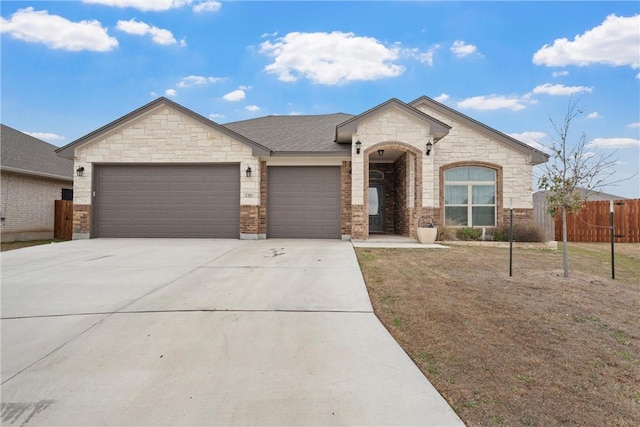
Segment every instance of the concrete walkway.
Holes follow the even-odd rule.
[[[2,252],[2,425],[430,425],[445,426],[464,425],[374,316],[351,243],[336,241],[284,240],[249,241],[229,240],[134,239],[124,240],[97,239],[68,242]]]

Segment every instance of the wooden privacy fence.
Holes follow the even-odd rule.
[[[72,239],[73,223],[73,202],[69,200],[55,200],[54,232],[54,238],[59,239],[64,239],[68,240]]]
[[[610,220],[610,201],[592,201],[586,202],[583,208],[576,214],[567,214],[567,240],[577,242],[610,242],[611,237]],[[614,234],[621,237],[615,237],[615,243],[640,243],[640,199],[614,200]],[[559,211],[555,216],[555,241],[562,241],[562,216]]]

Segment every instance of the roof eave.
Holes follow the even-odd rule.
[[[1,166],[0,170],[3,171],[39,177],[66,181],[73,182],[73,176],[65,176],[54,174],[47,173],[43,172],[33,171],[7,166]]]
[[[274,151],[271,153],[271,157],[343,157],[346,159],[351,159],[351,151],[287,151]]]

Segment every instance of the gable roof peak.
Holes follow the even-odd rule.
[[[528,153],[531,157],[532,164],[539,164],[548,161],[549,155],[533,147],[470,117],[427,96],[424,95],[409,103],[416,108],[421,104],[425,104],[430,108],[441,114],[459,122],[488,137],[499,141],[519,151]]]
[[[163,96],[161,96],[137,109],[74,141],[67,145],[56,150],[59,156],[71,159],[74,155],[75,148],[80,146],[122,126],[154,109],[159,105],[164,104],[200,123],[205,126],[212,128],[251,147],[253,150],[254,155],[270,155],[270,150],[256,142],[225,127]]]

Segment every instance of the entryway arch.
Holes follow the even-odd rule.
[[[364,235],[368,237],[372,234],[392,234],[412,237],[416,237],[416,213],[421,211],[422,201],[423,151],[409,144],[399,141],[383,141],[367,147],[363,152],[364,162],[364,176],[363,197],[365,213],[365,230]]]

